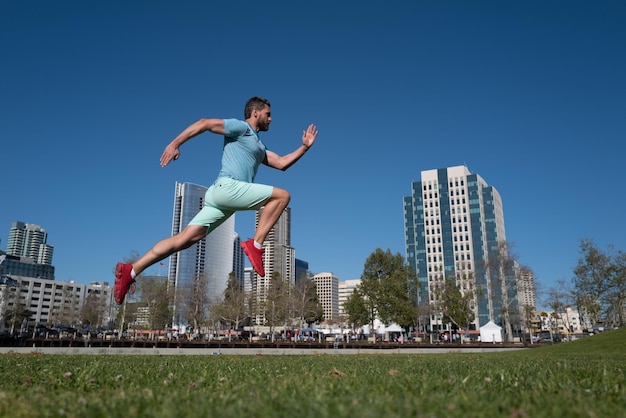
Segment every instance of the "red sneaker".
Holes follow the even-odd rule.
[[[113,292],[115,301],[118,305],[122,304],[125,298],[126,294],[130,291],[131,295],[135,293],[135,285],[134,287],[135,279],[131,277],[132,264],[125,264],[120,262],[116,264],[115,275],[115,279]]]
[[[263,256],[264,248],[258,249],[254,246],[253,238],[241,243],[242,248],[248,257],[254,269],[260,277],[264,277],[265,275],[263,264]]]

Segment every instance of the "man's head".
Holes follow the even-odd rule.
[[[267,131],[271,122],[270,102],[266,99],[255,96],[248,100],[244,109],[244,118],[253,125],[253,127],[259,131]]]

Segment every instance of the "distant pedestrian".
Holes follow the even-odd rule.
[[[253,183],[260,163],[284,171],[300,159],[314,143],[318,134],[316,126],[312,124],[302,133],[300,146],[292,152],[282,156],[267,149],[258,136],[259,132],[268,131],[272,119],[269,100],[259,97],[252,97],[246,104],[244,110],[245,121],[234,119],[201,119],[184,129],[165,149],[159,162],[163,168],[180,156],[180,146],[192,138],[206,131],[224,136],[224,142],[221,169],[214,183],[210,186],[205,195],[204,206],[199,212],[179,234],[164,239],[155,244],[148,252],[131,264],[117,263],[115,271],[114,296],[116,303],[122,304],[128,291],[134,292],[135,277],[150,266],[168,257],[174,253],[190,247],[215,229],[237,211],[263,209],[253,238],[241,244],[255,271],[261,276],[265,275],[263,264],[263,243],[271,229],[289,203],[290,195],[288,191],[273,186]]]

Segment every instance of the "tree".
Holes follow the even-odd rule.
[[[103,324],[106,307],[106,299],[100,294],[90,291],[87,295],[80,313],[80,321],[84,326],[93,327],[97,327]]]
[[[323,308],[319,302],[315,283],[311,280],[307,278],[301,278],[296,286],[294,285],[291,292],[291,296],[293,312],[294,317],[300,321],[301,328],[304,322],[309,326],[313,323],[322,321],[324,317]]]
[[[138,283],[138,292],[141,298],[141,303],[149,309],[149,320],[147,327],[151,330],[163,330],[171,323],[172,317],[172,313],[170,308],[172,299],[172,292],[168,290],[168,285],[166,277],[150,276],[145,276]]]
[[[362,304],[369,313],[369,318],[371,325],[376,317],[385,324],[397,323],[402,326],[408,326],[414,323],[416,312],[413,306],[413,302],[410,297],[410,291],[415,285],[416,277],[410,266],[405,263],[404,257],[400,254],[392,255],[389,249],[384,251],[378,247],[366,260],[357,296],[362,297]]]
[[[267,325],[269,326],[272,339],[274,338],[274,330],[276,326],[285,324],[286,321],[289,315],[289,287],[278,272],[274,272],[271,277],[265,300],[262,307]]]
[[[619,251],[615,252],[611,246],[608,253],[601,251],[591,239],[583,239],[580,243],[581,258],[574,270],[575,277],[573,280],[574,292],[580,312],[592,325],[598,322],[604,322],[609,326],[623,326],[626,322],[626,253]]]
[[[344,303],[344,311],[348,316],[349,323],[354,327],[360,327],[372,323],[374,319],[372,311],[366,302],[366,298],[359,285],[351,294]]]
[[[69,284],[64,284],[61,289],[61,296],[57,304],[56,295],[55,296],[55,302],[50,309],[50,314],[51,322],[71,326],[76,325],[79,319],[78,298],[74,286]]]
[[[244,319],[247,313],[247,308],[246,303],[247,299],[246,294],[241,288],[238,280],[234,272],[231,272],[221,301],[213,305],[211,310],[213,314],[213,316],[221,322],[222,320],[231,329],[235,329],[239,327],[240,322]],[[230,339],[230,331],[229,333],[229,341]]]
[[[180,296],[184,296],[185,302],[182,303],[186,306],[186,319],[193,328],[197,330],[200,326],[205,324],[208,316],[210,302],[208,294],[208,282],[209,278],[206,272],[203,272],[195,277],[188,287],[180,292]]]
[[[535,307],[530,305],[522,305],[522,312],[526,330],[529,334],[530,338],[530,343],[533,344],[533,336],[535,329],[533,324],[533,320],[535,313]]]
[[[494,309],[498,309],[501,315],[507,341],[512,341],[513,333],[512,335],[511,314],[519,315],[516,296],[517,290],[517,272],[519,268],[517,261],[517,256],[512,253],[512,244],[505,241],[499,241],[496,248],[490,249],[487,261],[485,265],[492,279],[491,286],[491,296]]]
[[[553,287],[548,290],[548,305],[553,311],[554,325],[558,327],[559,320],[563,321],[565,327],[569,332],[570,328],[569,320],[566,311],[567,307],[571,305],[571,298],[572,292],[563,280],[557,280],[557,287]]]
[[[441,308],[444,322],[453,322],[458,328],[467,330],[475,318],[472,306],[474,302],[474,292],[468,289],[462,292],[460,286],[457,285],[455,278],[449,277],[444,280],[444,285],[436,289],[436,292],[441,301]]]
[[[28,320],[33,314],[33,313],[25,304],[21,303],[15,303],[4,312],[5,325],[10,328],[10,333],[13,334],[16,328],[21,328],[23,322]]]

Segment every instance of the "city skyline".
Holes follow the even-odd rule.
[[[626,178],[621,162],[626,121],[626,56],[622,52],[626,39],[626,2],[507,3],[497,1],[360,5],[357,18],[351,4],[315,2],[302,13],[295,8],[249,7],[245,4],[194,2],[167,4],[139,0],[121,7],[108,3],[88,3],[71,0],[61,3],[8,3],[0,16],[3,94],[0,98],[3,173],[6,186],[0,206],[0,248],[5,248],[10,222],[21,221],[43,226],[51,237],[57,280],[78,282],[113,281],[115,263],[135,251],[141,253],[171,233],[171,189],[177,181],[209,185],[219,170],[222,138],[208,134],[182,146],[180,159],[162,169],[158,160],[164,148],[182,129],[201,117],[242,118],[244,102],[253,95],[266,96],[272,103],[272,125],[260,137],[269,149],[282,153],[294,150],[308,124],[315,123],[320,133],[313,148],[287,173],[261,167],[256,180],[283,188],[292,194],[292,245],[313,272],[331,272],[343,280],[360,278],[366,258],[378,248],[404,255],[402,200],[421,171],[462,164],[489,181],[502,195],[509,239],[522,264],[530,267],[544,290],[572,279],[582,238],[591,238],[602,249],[626,249],[626,238],[619,227],[626,198],[618,189]],[[253,236],[254,212],[237,214],[237,231],[243,239]]]

